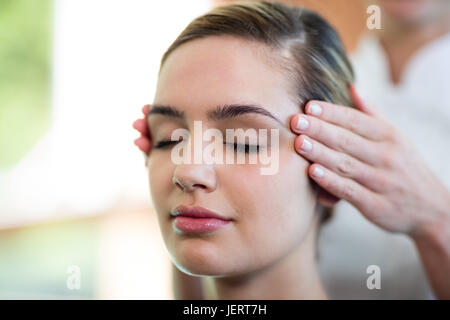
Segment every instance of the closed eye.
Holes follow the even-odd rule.
[[[157,149],[166,149],[175,144],[183,140],[173,141],[175,140],[160,140],[162,141],[158,141],[154,148]]]
[[[225,145],[229,147],[233,147],[233,151],[238,151],[246,153],[246,154],[260,151],[261,147],[260,145],[241,144],[235,143],[230,143],[224,142],[224,146]],[[154,148],[157,149],[166,149],[173,145],[177,144],[179,142],[183,140],[173,141],[175,140],[160,140],[162,141],[158,141]]]

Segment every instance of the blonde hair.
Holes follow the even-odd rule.
[[[215,8],[194,20],[188,25],[171,45],[164,54],[161,61],[160,70],[171,53],[186,42],[210,36],[228,35],[265,44],[279,54],[275,62],[293,79],[294,98],[304,112],[305,104],[310,100],[320,100],[346,106],[353,107],[353,102],[348,88],[354,83],[354,75],[352,67],[347,57],[342,43],[337,33],[321,16],[314,12],[303,8],[288,6],[280,3],[263,1],[241,1]],[[331,214],[331,208],[320,208],[322,221],[328,218]]]

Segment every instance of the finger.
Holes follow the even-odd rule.
[[[380,183],[379,178],[382,177],[376,169],[352,157],[347,154],[336,151],[305,135],[301,135],[295,139],[294,145],[297,152],[304,157],[315,163],[319,163],[340,176],[352,179],[356,181],[360,184],[376,192],[381,192],[384,187],[384,184]]]
[[[363,187],[354,180],[342,177],[322,166],[315,163],[309,167],[308,171],[311,178],[320,186],[335,196],[349,202],[357,208],[360,212],[365,213],[370,212],[371,208],[375,208],[377,202],[381,201],[379,196],[371,191]]]
[[[145,117],[146,118],[150,109],[150,105],[148,104],[146,105],[142,108],[142,111]]]
[[[321,101],[310,101],[306,106],[306,112],[307,114],[323,120],[329,123],[348,129],[348,130],[365,138],[375,141],[381,141],[387,139],[390,133],[390,128],[387,123],[386,123],[380,119],[373,117],[364,113],[359,110],[345,106],[341,106]]]
[[[303,133],[316,140],[337,151],[340,151],[348,154],[366,163],[373,165],[381,164],[380,159],[378,159],[377,155],[378,146],[376,142],[364,138],[348,130],[317,118],[302,114],[291,117],[291,128],[295,133],[299,134]]]
[[[148,155],[151,149],[151,143],[149,139],[143,136],[140,136],[140,137],[134,140],[135,145],[143,152],[147,155]]]
[[[148,128],[147,123],[145,120],[146,119],[138,119],[133,123],[133,127],[141,133],[142,135],[147,136],[148,132]]]

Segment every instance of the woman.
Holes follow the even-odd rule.
[[[205,276],[211,286],[208,298],[327,298],[317,274],[314,251],[321,206],[335,203],[337,199],[322,190],[317,197],[309,177],[335,196],[350,201],[372,222],[390,231],[409,233],[418,241],[418,248],[426,253],[429,261],[446,261],[441,238],[425,238],[437,224],[448,202],[443,190],[437,195],[440,201],[429,207],[436,211],[434,216],[402,215],[402,194],[393,192],[394,198],[382,197],[390,181],[370,167],[380,163],[390,168],[395,167],[388,154],[378,152],[382,145],[364,141],[371,129],[373,140],[402,141],[385,122],[334,104],[349,106],[353,105],[349,88],[353,82],[353,75],[335,31],[314,13],[277,4],[261,2],[223,7],[193,21],[163,56],[155,101],[148,118],[153,148],[149,161],[149,173],[152,195],[164,239],[173,261],[180,270],[191,275]],[[202,120],[206,126],[225,130],[229,128],[276,128],[280,130],[280,171],[274,176],[259,176],[258,165],[175,165],[171,160],[169,148],[184,142],[170,141],[172,131],[179,128],[191,130],[193,120]],[[174,217],[181,212],[187,215],[202,211],[199,206],[215,211],[223,221],[217,230],[203,234],[191,234],[187,225],[183,233],[183,217]],[[221,114],[219,120],[207,116],[223,105],[242,107]],[[445,263],[431,265],[445,285]],[[150,150],[149,139],[141,138],[136,142],[143,150]],[[249,105],[263,106],[258,113],[247,113]],[[145,123],[139,121],[134,126],[146,134]],[[375,117],[374,112],[356,101],[360,108]],[[437,185],[432,177],[422,181],[427,185]],[[308,100],[323,100],[331,103],[310,103],[304,108]],[[296,134],[307,133],[297,137],[287,130],[288,123]],[[319,160],[323,165],[309,166],[309,161]],[[304,157],[296,157],[292,149],[294,139],[295,150]],[[345,126],[356,134],[351,133],[336,126]],[[335,123],[333,128],[323,121]],[[339,153],[327,147],[341,149]],[[311,116],[303,116],[304,110]]]
[[[274,3],[240,3],[218,8],[192,22],[166,52],[162,60],[155,99],[148,116],[148,123],[154,145],[148,164],[151,193],[164,240],[173,261],[178,268],[189,275],[210,277],[212,297],[222,299],[274,298],[285,299],[324,299],[326,295],[317,273],[315,257],[316,238],[322,207],[317,205],[316,190],[307,175],[308,161],[296,155],[292,147],[295,136],[289,129],[290,118],[299,112],[310,99],[317,99],[347,105],[352,105],[349,88],[353,81],[353,73],[336,32],[315,13]],[[171,136],[174,129],[185,128],[193,134],[193,120],[200,120],[204,129],[216,128],[224,132],[228,129],[279,129],[279,171],[274,175],[260,175],[261,164],[206,165],[202,164],[173,164],[171,148],[184,142],[172,141]],[[183,217],[195,214],[214,214],[208,211],[213,211],[224,223],[217,229],[205,231],[189,225],[193,218]],[[234,141],[225,141],[225,148],[237,148],[233,152],[240,153]],[[308,140],[298,140],[297,144],[309,147]],[[303,126],[302,118],[291,121]],[[209,117],[213,111],[217,116]]]

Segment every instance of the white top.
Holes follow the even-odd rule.
[[[365,101],[382,111],[387,119],[409,138],[423,156],[424,160],[449,189],[450,186],[450,33],[425,46],[409,61],[401,83],[395,86],[391,81],[387,57],[376,37],[367,37],[362,40],[352,59],[356,75],[356,85]],[[368,299],[427,299],[434,298],[424,270],[413,243],[407,236],[385,232],[369,222],[348,202],[342,201],[336,205],[335,214],[329,222],[322,227],[319,242],[319,267],[323,279],[331,298]],[[366,268],[371,265],[380,266],[381,276],[381,289],[367,289],[366,280],[373,272],[367,273]]]

